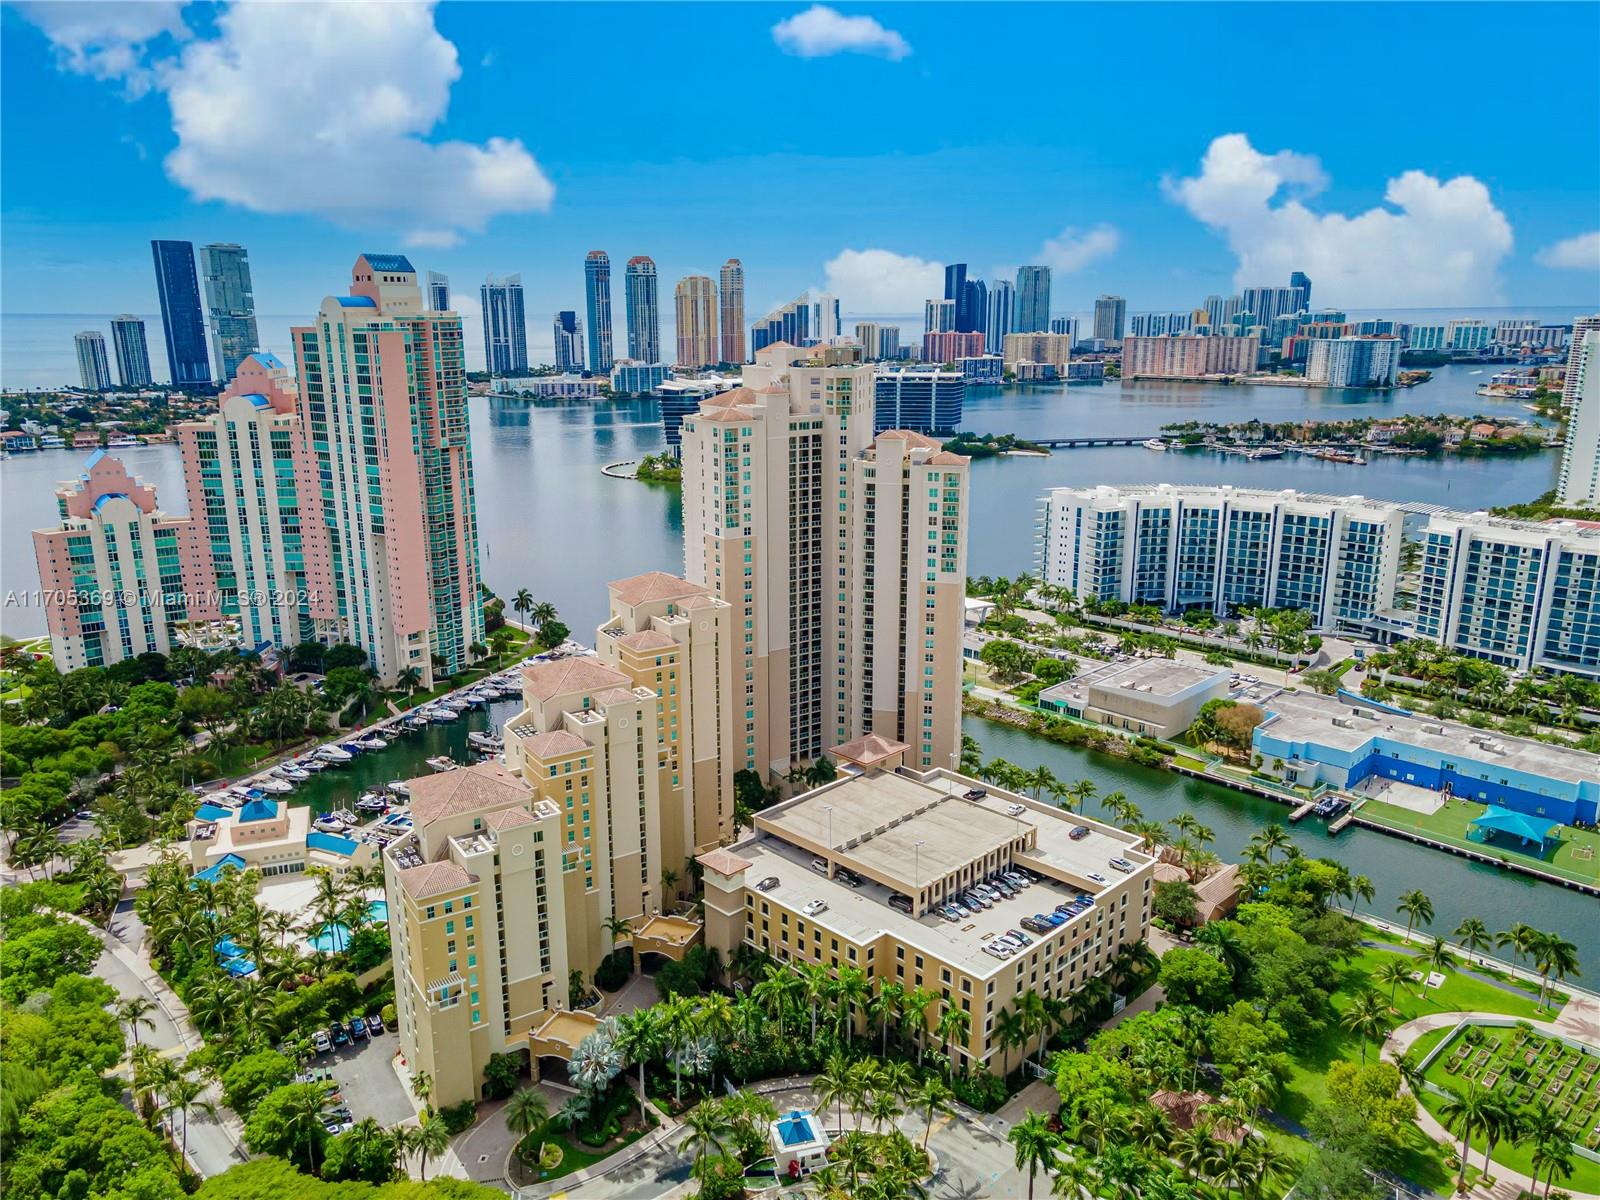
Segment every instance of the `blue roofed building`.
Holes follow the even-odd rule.
[[[769,1138],[775,1161],[775,1168],[780,1178],[792,1175],[806,1175],[826,1165],[831,1138],[816,1115],[808,1111],[792,1110],[780,1115],[769,1127]]]
[[[258,793],[244,797],[237,810],[220,797],[202,804],[189,824],[188,852],[195,878],[216,881],[226,869],[257,870],[266,883],[279,876],[297,876],[314,867],[323,867],[339,875],[358,865],[368,865],[376,860],[376,851],[370,843],[311,829],[311,809],[293,805]]]
[[[1284,691],[1265,702],[1266,718],[1252,734],[1252,750],[1261,756],[1263,772],[1299,785],[1323,784],[1371,795],[1389,792],[1414,807],[1427,805],[1433,797],[1474,801],[1518,815],[1561,824],[1594,823],[1600,816],[1600,757],[1571,747],[1486,731],[1373,703],[1346,691],[1331,697],[1298,691]]]

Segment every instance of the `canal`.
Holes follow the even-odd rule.
[[[1593,897],[1352,825],[1334,838],[1313,818],[1291,826],[1287,806],[1217,785],[1089,751],[1060,745],[1005,724],[968,716],[964,721],[965,732],[980,743],[984,760],[1001,758],[1027,770],[1044,763],[1061,780],[1092,779],[1101,795],[1118,790],[1139,806],[1148,819],[1167,821],[1188,810],[1216,834],[1211,848],[1226,861],[1239,861],[1249,838],[1270,822],[1282,824],[1295,844],[1307,855],[1337,858],[1353,873],[1369,877],[1378,893],[1365,910],[1393,921],[1399,893],[1417,888],[1431,897],[1436,916],[1428,932],[1448,936],[1464,918],[1477,917],[1496,932],[1518,921],[1561,935],[1578,947],[1580,961],[1592,971],[1600,959],[1600,902]],[[1095,799],[1089,801],[1088,815],[1111,820]]]

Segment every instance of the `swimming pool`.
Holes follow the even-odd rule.
[[[348,928],[341,923],[326,926],[313,937],[306,939],[306,944],[310,949],[322,953],[333,953],[343,951],[346,947],[349,934]],[[387,900],[378,900],[368,904],[366,924],[387,923]]]

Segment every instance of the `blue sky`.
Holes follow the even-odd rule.
[[[849,311],[910,311],[944,261],[966,261],[979,277],[1039,260],[1054,264],[1056,310],[1083,310],[1101,290],[1126,295],[1131,310],[1185,307],[1245,283],[1279,283],[1297,265],[1317,281],[1316,301],[1356,308],[1600,303],[1600,87],[1594,72],[1600,5],[867,5],[815,10],[804,4],[606,5],[461,3],[438,6],[9,4],[3,11],[3,212],[0,305],[6,312],[154,311],[149,238],[240,241],[249,248],[262,313],[309,313],[362,249],[405,249],[420,268],[446,270],[460,290],[491,272],[522,272],[532,313],[581,305],[583,253],[652,254],[665,283],[742,258],[751,317],[811,286],[833,286]]]

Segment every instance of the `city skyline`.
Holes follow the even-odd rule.
[[[819,210],[781,228],[768,220],[762,198],[784,189],[819,195],[857,173],[856,159],[722,126],[697,159],[626,122],[624,143],[601,154],[577,131],[530,115],[525,126],[499,101],[507,68],[492,48],[525,24],[581,36],[584,11],[507,9],[493,31],[471,6],[395,7],[372,33],[393,61],[426,64],[414,123],[383,135],[415,167],[467,151],[509,155],[505,202],[467,190],[449,200],[428,194],[352,205],[364,183],[333,178],[295,192],[247,177],[194,129],[198,87],[230,85],[233,74],[207,80],[181,51],[218,46],[237,52],[241,71],[277,36],[306,37],[265,11],[205,13],[181,9],[182,37],[154,19],[143,37],[80,26],[49,36],[21,10],[5,9],[5,90],[14,101],[31,94],[41,120],[6,140],[7,311],[148,311],[142,272],[132,271],[142,242],[159,235],[250,246],[258,312],[289,311],[298,278],[363,243],[401,241],[419,262],[460,279],[513,268],[527,278],[532,313],[575,307],[569,263],[595,244],[652,255],[663,277],[716,276],[729,249],[745,260],[749,311],[763,312],[808,286],[834,291],[854,313],[911,311],[942,291],[943,266],[965,261],[970,277],[991,280],[1029,262],[1051,265],[1057,310],[1084,310],[1102,290],[1129,297],[1130,309],[1176,307],[1285,275],[1265,248],[1286,229],[1321,301],[1349,308],[1593,303],[1600,277],[1592,197],[1600,183],[1600,165],[1567,149],[1600,140],[1592,77],[1552,64],[1549,108],[1561,117],[1533,129],[1488,105],[1459,121],[1449,64],[1492,49],[1491,22],[1441,22],[1437,10],[1400,9],[1386,29],[1444,40],[1438,64],[1416,64],[1372,90],[1348,85],[1344,56],[1308,50],[1284,59],[1276,30],[1178,15],[1143,48],[1157,77],[1224,37],[1268,78],[1306,92],[1339,77],[1344,120],[1307,133],[1298,122],[1174,110],[1165,86],[1121,96],[1138,139],[1095,128],[1005,138],[964,112],[883,157],[847,212]],[[800,52],[773,31],[793,9],[746,6],[723,29],[761,69],[760,90],[835,88],[865,103],[890,94],[910,103],[946,87],[975,48],[947,10],[905,4],[876,14],[910,49],[904,57]],[[47,197],[45,163],[67,131],[126,181],[113,203],[93,189]],[[1112,85],[1114,62],[1093,66],[1063,94],[1058,83],[1017,79],[1018,103],[1076,105]],[[1465,267],[1400,273],[1392,295],[1371,295],[1397,247],[1415,263],[1456,242],[1468,247]],[[1399,106],[1423,135],[1376,147],[1351,133]],[[666,46],[693,39],[709,14],[634,14]],[[1316,18],[1329,46],[1358,31],[1363,11],[1330,9]],[[1021,14],[1000,10],[978,35],[1020,37]],[[1072,18],[1112,33],[1117,16],[1090,9]],[[1593,40],[1574,35],[1551,52],[1576,54]],[[1561,19],[1598,20],[1591,10],[1563,9]],[[1049,23],[1065,16],[1039,8],[1027,20]],[[901,204],[911,186],[922,199],[914,213]],[[61,269],[90,259],[104,273]],[[620,98],[600,98],[601,121]],[[1017,185],[993,188],[996,171]],[[177,62],[158,80],[154,64]]]

